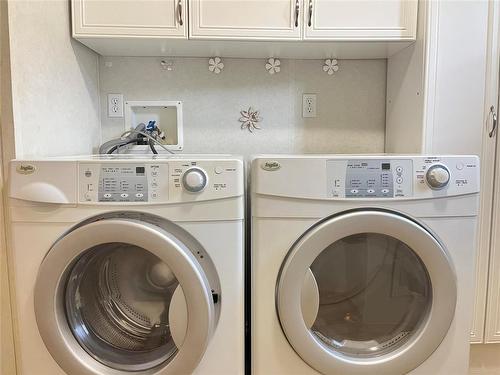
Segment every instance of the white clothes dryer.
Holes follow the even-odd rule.
[[[351,156],[347,155],[291,156],[258,156],[252,163],[251,185],[252,235],[252,289],[251,294],[252,374],[340,375],[359,374],[465,375],[468,371],[469,339],[473,305],[476,224],[479,198],[479,160],[473,156]]]
[[[16,322],[16,346],[19,373],[24,375],[110,375],[139,374],[157,375],[200,374],[244,374],[244,173],[242,160],[229,156],[190,155],[130,156],[119,155],[39,160],[13,160],[10,171],[10,214]]]

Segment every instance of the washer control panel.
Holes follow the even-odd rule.
[[[123,163],[101,164],[80,164],[80,199],[89,202],[148,202],[168,199],[168,164]]]
[[[353,198],[382,198],[405,197],[412,196],[413,192],[413,163],[411,159],[356,159],[338,160],[327,160],[327,189],[330,197]]]
[[[80,162],[78,175],[79,203],[120,203],[155,204],[206,200],[243,195],[243,166],[240,160],[165,160],[133,161],[127,160],[110,162],[105,160],[97,162]]]

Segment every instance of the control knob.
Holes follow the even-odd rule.
[[[182,180],[183,186],[187,191],[195,193],[200,192],[206,187],[208,178],[205,172],[199,168],[189,168],[183,175]]]
[[[427,171],[426,176],[426,180],[429,186],[433,189],[441,189],[447,186],[449,182],[450,178],[450,174],[448,169],[443,165],[441,164],[431,165]]]

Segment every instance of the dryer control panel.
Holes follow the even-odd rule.
[[[328,188],[332,197],[359,198],[382,198],[403,197],[412,196],[413,192],[413,161],[410,159],[349,159],[347,160],[327,160],[327,178],[329,186]]]
[[[343,159],[335,158],[326,160],[326,182],[327,196],[331,198],[343,198],[348,199],[365,198],[420,198],[456,195],[477,192],[479,188],[479,165],[476,157],[435,156],[421,157],[409,157],[379,158],[375,157]]]
[[[256,194],[294,198],[345,200],[409,200],[447,197],[479,193],[480,176],[479,160],[476,156],[434,155],[385,155],[262,155],[252,160],[252,192]]]

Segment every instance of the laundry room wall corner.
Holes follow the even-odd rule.
[[[16,157],[50,156],[84,154],[89,154],[97,147],[100,140],[99,102],[98,77],[98,54],[72,39],[70,28],[70,1],[63,1],[8,0],[8,20],[9,26],[13,113],[15,131]]]

